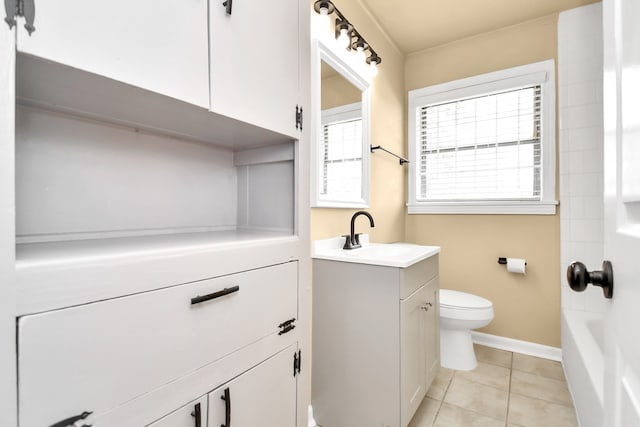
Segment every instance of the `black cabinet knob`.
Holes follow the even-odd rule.
[[[611,299],[613,294],[613,272],[611,262],[605,260],[602,264],[602,270],[589,272],[584,264],[580,262],[574,262],[570,264],[567,270],[567,280],[572,290],[579,292],[581,292],[585,290],[588,284],[601,287],[605,298]]]

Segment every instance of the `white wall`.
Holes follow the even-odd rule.
[[[558,28],[559,123],[560,207],[561,229],[561,274],[562,308],[604,313],[605,303],[601,289],[590,286],[582,293],[576,293],[569,288],[566,278],[567,267],[573,261],[582,261],[590,270],[600,270],[603,259],[603,128],[602,105],[602,8],[600,3],[571,10],[560,14]]]

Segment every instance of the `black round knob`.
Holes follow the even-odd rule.
[[[609,299],[612,298],[613,290],[613,275],[612,266],[610,261],[603,261],[601,271],[595,271],[589,272],[584,264],[580,262],[574,262],[570,264],[567,270],[567,280],[572,290],[579,292],[584,291],[589,283],[590,283],[596,286],[602,287],[605,298]]]
[[[571,289],[578,292],[582,292],[586,289],[589,282],[589,273],[585,265],[581,262],[574,262],[569,265],[567,272],[567,280]]]

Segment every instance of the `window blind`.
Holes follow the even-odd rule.
[[[336,200],[356,200],[362,197],[362,118],[352,118],[323,123],[323,134],[322,138],[323,144],[322,152],[323,160],[321,174],[321,185],[320,192],[321,196],[329,196]]]
[[[541,200],[541,169],[542,151],[540,134],[541,118],[541,85],[534,85],[438,104],[418,107],[416,126],[419,170],[416,176],[416,199],[422,201],[530,200]]]

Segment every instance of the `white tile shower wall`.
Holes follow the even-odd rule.
[[[603,169],[602,68],[602,12],[600,3],[591,5],[560,13],[558,29],[559,117],[559,164],[560,186],[561,252],[561,292],[563,308],[600,312],[604,312],[605,306],[600,289],[589,287],[583,294],[570,291],[566,279],[566,269],[571,262],[578,260],[584,262],[590,270],[599,269],[603,258]]]

